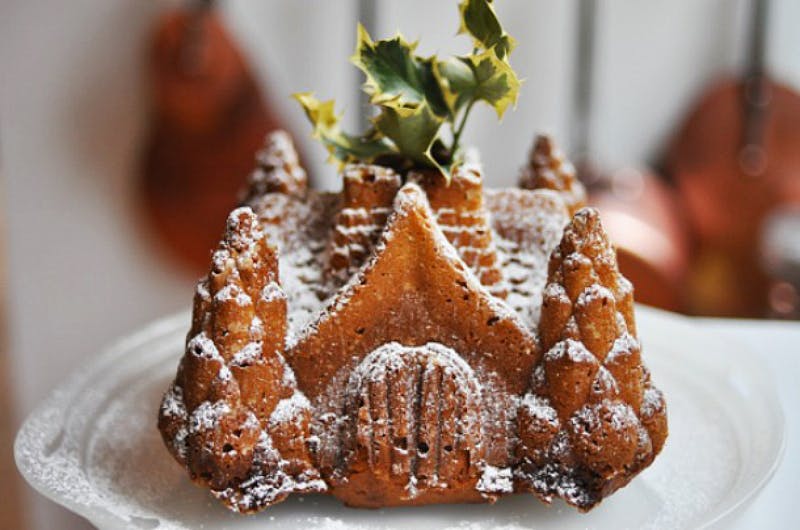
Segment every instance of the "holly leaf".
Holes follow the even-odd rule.
[[[493,48],[476,55],[454,58],[438,62],[435,71],[443,90],[445,100],[454,114],[471,101],[483,101],[494,108],[500,119],[510,105],[515,105],[519,94],[520,82],[515,73],[507,62],[500,59]]]
[[[456,115],[461,108],[472,98],[474,87],[476,83],[474,73],[468,64],[461,58],[452,57],[445,60],[436,62],[434,66],[433,72],[442,90],[443,97],[452,115]]]
[[[458,153],[460,140],[474,102],[482,101],[494,108],[500,119],[509,106],[516,103],[521,83],[507,61],[515,42],[503,29],[489,0],[463,0],[458,4],[462,19],[460,32],[471,35],[475,48],[472,55],[442,60],[432,57],[424,58],[415,54],[417,42],[408,42],[399,34],[390,39],[374,41],[362,25],[358,26],[356,50],[351,60],[365,75],[364,91],[370,96],[370,103],[379,107],[379,113],[372,121],[373,127],[362,136],[348,135],[341,130],[333,101],[319,101],[309,93],[296,94],[295,98],[303,107],[314,128],[313,136],[321,140],[330,154],[330,159],[343,163],[359,161],[391,164],[407,169],[420,166],[438,169],[449,180],[449,169]],[[441,133],[445,123],[451,135]],[[447,146],[448,135],[452,139]]]
[[[417,58],[420,65],[420,75],[427,101],[431,108],[431,110],[439,116],[444,116],[451,117],[449,105],[446,103],[443,90],[435,71],[437,60],[435,56],[423,59]]]
[[[463,0],[459,5],[461,16],[461,25],[458,33],[467,33],[472,36],[476,48],[485,50],[494,49],[498,59],[506,60],[516,43],[503,29],[491,3],[489,0]]]
[[[370,97],[371,103],[379,105],[389,104],[394,106],[415,105],[427,101],[435,113],[444,114],[447,110],[442,97],[441,90],[432,73],[433,60],[420,58],[414,54],[417,43],[409,43],[399,34],[392,38],[373,42],[365,28],[359,24],[358,29],[356,50],[350,61],[366,75],[364,90]]]
[[[516,104],[519,94],[520,82],[515,73],[507,61],[501,60],[495,49],[490,49],[478,55],[468,56],[468,64],[475,77],[474,99],[484,101],[494,108],[500,119],[508,107]]]
[[[432,155],[431,149],[445,120],[444,118],[435,114],[425,102],[424,102],[418,105],[400,106],[383,106],[379,115],[373,121],[376,130],[392,141],[398,151],[415,162],[423,165],[440,169],[449,179],[449,174],[441,167]]]
[[[295,93],[293,97],[301,105],[313,127],[312,136],[321,141],[329,153],[329,161],[337,161],[340,167],[346,163],[360,161],[371,161],[379,156],[395,152],[393,145],[379,135],[365,135],[361,137],[350,135],[343,132],[339,125],[340,117],[335,114],[334,107],[334,100],[322,101],[315,98],[312,93]]]

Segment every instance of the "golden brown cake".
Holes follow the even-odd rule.
[[[576,177],[575,167],[566,159],[550,135],[540,134],[535,137],[533,146],[530,151],[528,164],[522,169],[519,180],[520,187],[527,189],[548,189],[559,191],[570,213],[573,214],[586,205],[587,198],[584,186]]]
[[[312,190],[288,135],[277,132],[268,138],[240,207],[232,212],[207,277],[198,284],[186,351],[160,409],[159,428],[171,453],[197,483],[206,487],[233,511],[256,512],[295,493],[330,493],[352,507],[374,507],[461,502],[492,502],[504,494],[530,492],[546,502],[557,496],[585,512],[650,464],[667,437],[666,406],[643,364],[634,322],[632,285],[618,272],[616,257],[594,210],[583,208],[586,195],[571,166],[547,136],[537,139],[519,189],[484,190],[482,166],[459,143],[473,104],[488,104],[499,117],[516,102],[521,82],[508,61],[515,42],[501,26],[490,0],[463,0],[459,4],[460,32],[469,36],[473,53],[444,59],[420,56],[401,35],[376,42],[359,26],[353,63],[366,74],[364,89],[375,111],[369,128],[359,136],[342,132],[333,101],[320,101],[308,92],[294,95],[313,125],[313,134],[341,167],[342,192],[325,193]]]
[[[453,166],[450,183],[436,171],[403,171],[371,164],[349,164],[343,168],[343,191],[330,194],[309,189],[288,136],[272,137],[244,205],[232,212],[207,277],[198,284],[186,351],[160,409],[159,428],[172,455],[196,481],[237,512],[256,512],[294,493],[319,492],[334,495],[350,506],[373,507],[454,502],[492,502],[504,494],[530,492],[546,502],[557,496],[581,510],[590,509],[649,465],[662,447],[667,433],[665,402],[643,364],[635,326],[632,285],[618,272],[615,253],[594,210],[577,207],[575,190],[533,182],[534,189],[484,190],[481,165],[463,161]]]

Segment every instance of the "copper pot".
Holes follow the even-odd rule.
[[[637,301],[672,311],[681,311],[685,309],[685,282],[690,246],[685,223],[679,201],[673,190],[652,173],[634,168],[624,168],[599,181],[590,194],[590,203],[600,211],[603,223],[617,249],[619,265],[622,272],[633,283]]]
[[[237,46],[226,29],[217,11],[207,6],[198,8],[172,10],[163,15],[155,32],[149,58],[149,68],[153,106],[149,136],[145,148],[142,172],[142,191],[148,222],[163,243],[162,247],[196,274],[206,270],[209,253],[223,230],[227,213],[237,205],[237,193],[254,166],[254,157],[267,132],[281,126],[277,116],[266,103]]]

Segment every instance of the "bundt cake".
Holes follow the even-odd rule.
[[[459,155],[456,130],[450,146],[434,135],[423,155],[379,127],[359,140],[337,130],[331,105],[300,95],[318,136],[343,164],[341,193],[311,190],[288,134],[277,132],[269,137],[239,207],[230,214],[224,235],[212,257],[209,273],[197,286],[185,353],[160,408],[158,425],[168,449],[191,477],[236,512],[257,512],[295,493],[326,492],[357,508],[461,502],[492,502],[504,494],[530,492],[547,503],[556,496],[585,512],[648,466],[663,446],[667,433],[666,405],[643,363],[634,319],[633,286],[619,273],[615,254],[595,210],[583,207],[584,191],[549,138],[538,138],[520,189],[484,189],[482,167],[474,156]],[[460,5],[466,30],[493,55],[472,57],[500,69],[507,90],[514,90],[504,66],[513,43],[504,32],[478,38],[470,17],[494,15],[487,0],[467,0]],[[391,110],[403,96],[379,94],[380,76],[373,76],[367,90],[402,123],[420,109],[411,101]],[[375,43],[360,33],[361,65],[388,45],[394,52],[414,49],[400,38]],[[436,59],[406,56],[422,73]]]
[[[617,270],[615,254],[593,209],[581,208],[570,220],[562,193],[545,189],[483,189],[479,165],[456,167],[449,185],[437,174],[411,173],[404,180],[390,168],[362,164],[345,166],[342,193],[321,193],[298,185],[297,159],[282,135],[267,144],[281,143],[283,160],[255,173],[246,204],[232,213],[207,277],[198,284],[185,355],[160,409],[159,426],[169,450],[191,475],[235,511],[255,512],[296,492],[329,492],[352,506],[374,507],[407,504],[494,501],[500,494],[530,491],[547,502],[555,495],[585,511],[630,480],[659,453],[667,433],[665,403],[643,364],[634,322],[632,288]]]

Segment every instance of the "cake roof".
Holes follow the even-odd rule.
[[[410,346],[436,342],[455,349],[472,362],[499,373],[514,391],[521,391],[527,384],[531,367],[539,358],[534,334],[511,308],[488,293],[443,234],[434,217],[424,193],[416,184],[410,183],[400,189],[394,203],[394,210],[369,261],[333,299],[317,320],[309,325],[287,356],[296,370],[301,388],[315,396],[333,375],[354,357],[361,358],[382,344],[394,341]]]

